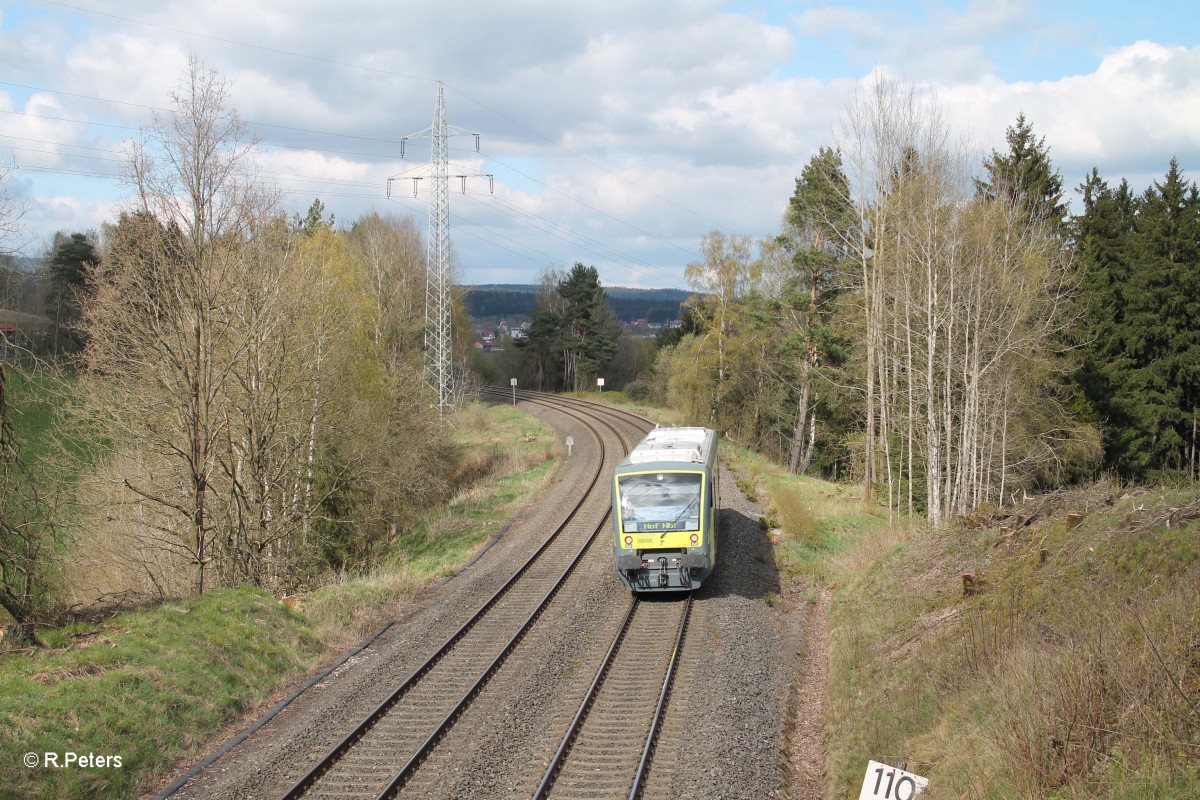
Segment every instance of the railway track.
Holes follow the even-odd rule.
[[[531,795],[534,800],[604,800],[627,797],[633,800],[642,795],[653,759],[691,613],[692,594],[680,597],[643,599],[632,595],[618,632],[598,666],[593,679]],[[651,420],[621,409],[609,410],[642,425],[653,425]],[[595,408],[593,404],[573,398],[559,397],[558,402]],[[539,394],[526,391],[515,395],[522,400],[536,400]]]
[[[609,477],[619,451],[637,441],[653,423],[623,410],[522,390],[517,399],[545,418],[542,408],[552,405],[554,426],[577,440],[574,459],[563,464],[541,501],[527,508],[467,571],[406,607],[389,633],[274,714],[177,787],[180,800],[240,800],[247,797],[501,798],[694,797],[769,797],[782,785],[774,755],[779,741],[777,696],[786,678],[770,622],[754,599],[773,587],[771,575],[748,555],[762,536],[756,525],[737,515],[723,517],[728,544],[713,592],[699,592],[684,624],[685,595],[664,595],[636,603],[612,575],[612,542],[603,519],[610,503]],[[563,560],[564,547],[530,560],[530,549],[541,546],[582,493],[588,496],[558,539],[576,541],[584,552],[542,611],[534,610],[568,566],[553,575],[544,562]],[[496,593],[527,607],[508,607],[500,597],[483,616],[495,615],[500,632],[481,636],[491,623],[468,619]],[[537,565],[541,592],[499,588],[523,568],[531,581]],[[431,656],[451,631],[465,634],[449,651]],[[677,653],[676,676],[668,679],[667,650]],[[507,386],[494,394],[496,402],[510,402],[513,393]],[[402,725],[387,721],[392,714],[411,714]],[[585,427],[579,416],[604,418]]]
[[[639,797],[651,763],[691,611],[692,596],[689,592],[682,600],[631,599],[625,619],[578,710],[544,772],[532,800],[603,800]]]
[[[607,497],[607,460],[601,433],[581,415],[563,408],[571,403],[554,403],[544,396],[524,398],[575,418],[594,436],[601,453],[588,490],[560,525],[498,591],[431,656],[407,677],[394,691],[320,759],[282,795],[283,800],[299,798],[389,798],[403,788],[478,693],[482,691],[564,585],[578,563],[607,526],[607,515],[596,525],[571,525],[588,498],[600,493]],[[631,445],[613,424],[601,421],[616,437],[626,451]],[[626,422],[635,417],[643,428],[647,422],[623,411]]]

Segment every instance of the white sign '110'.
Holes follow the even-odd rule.
[[[928,785],[927,779],[875,761],[869,761],[859,800],[909,800],[923,791]]]

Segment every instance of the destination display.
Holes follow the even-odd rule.
[[[684,521],[627,521],[624,527],[627,532],[660,532],[691,531],[698,530],[699,526],[698,517]]]

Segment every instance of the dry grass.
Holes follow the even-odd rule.
[[[158,506],[143,502],[125,486],[125,479],[152,475],[162,466],[152,458],[123,451],[115,454],[92,472],[80,476],[76,486],[79,513],[72,552],[64,561],[64,585],[68,591],[68,605],[86,607],[103,603],[103,598],[154,599],[188,595],[194,586],[194,570],[181,551],[189,542],[190,531],[179,529],[179,514],[167,514]]]
[[[931,778],[934,798],[1184,798],[1200,796],[1200,551],[1196,522],[1188,519],[1196,492],[1144,494],[1121,499],[1105,486],[1091,491],[1034,500],[1015,516],[986,514],[945,532],[906,537],[884,532],[860,538],[854,549],[838,559],[832,654],[830,765],[834,797],[855,797],[866,759],[908,761],[909,768]],[[977,579],[970,594],[964,592],[963,573]],[[1086,518],[1066,519],[1086,507]]]

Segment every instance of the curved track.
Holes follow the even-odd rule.
[[[561,524],[497,592],[434,653],[282,796],[286,800],[302,797],[373,798],[391,797],[401,789],[470,703],[486,685],[550,603],[607,524],[607,516],[596,525],[573,526],[569,524],[587,499],[598,492],[607,495],[603,436],[583,415],[564,409],[572,403],[556,403],[544,396],[522,398],[541,405],[548,405],[580,422],[594,436],[601,454],[589,487]],[[617,437],[626,451],[631,445],[610,422],[599,421]],[[637,419],[639,428],[646,427],[646,420],[613,409],[613,416]],[[593,417],[601,417],[594,406],[587,404]]]
[[[691,612],[692,595],[688,593],[676,597],[630,598],[624,619],[576,712],[532,793],[532,799],[595,800],[640,796],[650,769]],[[644,426],[653,422],[623,409],[608,408],[610,412]],[[573,398],[555,397],[558,403],[595,410],[596,404]],[[538,393],[518,392],[517,397],[530,402],[538,397]]]

